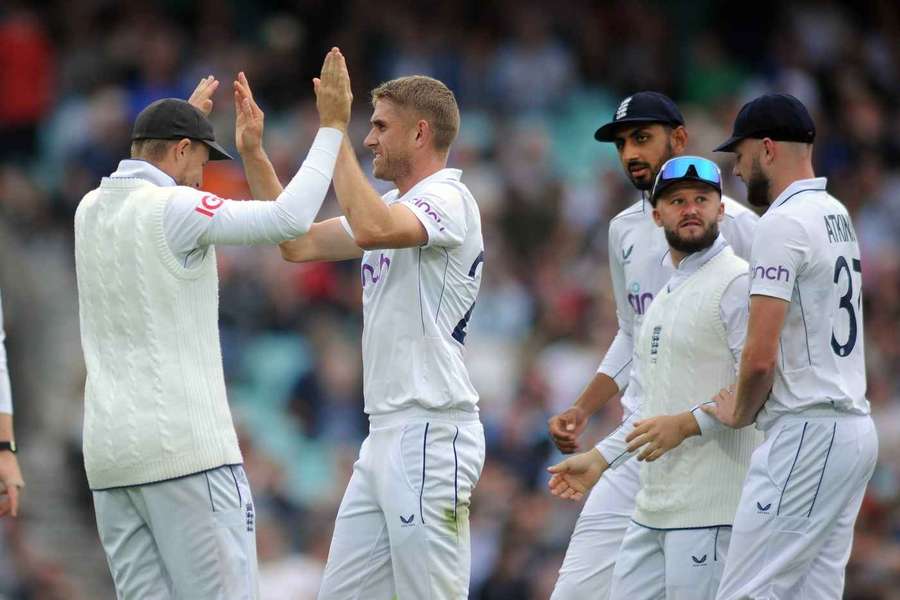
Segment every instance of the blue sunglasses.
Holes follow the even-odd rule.
[[[654,203],[663,190],[674,183],[682,181],[697,181],[708,184],[721,193],[722,189],[722,179],[720,170],[714,162],[704,158],[695,156],[682,156],[668,160],[658,172],[651,194],[651,199]]]

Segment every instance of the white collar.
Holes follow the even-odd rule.
[[[120,161],[117,170],[109,176],[112,178],[124,178],[141,179],[162,187],[175,186],[177,184],[171,176],[152,164],[146,161],[138,159],[125,159]]]
[[[728,244],[724,237],[720,233],[711,246],[701,251],[692,253],[683,258],[676,267],[676,271],[686,276],[695,272],[701,267],[721,252]]]
[[[826,191],[827,178],[823,177],[817,178],[803,179],[792,182],[772,203],[770,208],[782,205],[796,195],[804,192],[813,191]]]
[[[425,184],[434,182],[440,180],[444,180],[461,181],[462,171],[463,170],[451,168],[444,168],[424,178],[418,182],[402,196],[408,196]]]

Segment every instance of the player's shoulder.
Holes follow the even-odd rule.
[[[757,221],[759,217],[754,211],[740,202],[728,196],[723,195],[722,200],[724,207],[724,212],[727,218],[743,220]]]
[[[647,219],[650,209],[650,205],[642,199],[622,210],[610,219],[609,225],[610,231],[626,229],[635,225],[635,224],[642,223]]]

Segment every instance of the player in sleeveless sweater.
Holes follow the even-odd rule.
[[[826,178],[815,178],[811,157],[816,128],[805,107],[793,96],[771,93],[747,103],[736,117],[733,136],[716,150],[736,153],[734,172],[746,182],[749,202],[768,207],[761,220],[750,263],[752,276],[748,332],[736,390],[722,390],[715,405],[704,408],[731,427],[742,427],[754,421],[765,433],[765,442],[754,452],[734,525],[732,545],[718,597],[723,600],[754,598],[792,599],[796,598],[837,599],[843,596],[844,570],[851,551],[854,524],[877,459],[877,436],[866,395],[861,254],[851,219],[844,205],[826,191]]]
[[[721,176],[715,164],[704,158],[684,156],[669,160],[660,171],[651,198],[654,220],[665,231],[675,272],[649,306],[635,344],[634,379],[642,385],[640,414],[644,417],[629,434],[630,448],[624,448],[626,425],[595,449],[552,466],[551,492],[566,498],[579,499],[611,463],[616,468],[641,446],[640,488],[632,521],[620,546],[613,576],[611,598],[667,598],[671,600],[713,600],[725,563],[731,526],[750,456],[759,439],[755,429],[701,431],[696,409],[699,399],[707,398],[734,382],[746,330],[748,275],[747,262],[736,256],[719,233],[718,224],[725,212],[721,199]]]
[[[208,159],[230,158],[216,141],[207,117],[218,82],[213,77],[203,79],[189,102],[169,98],[153,103],[138,115],[133,132],[132,157],[82,199],[75,214],[75,250],[82,343],[86,365],[84,444],[85,469],[93,495],[97,524],[117,593],[120,599],[168,598],[245,599],[258,597],[253,503],[227,401],[218,332],[218,282],[214,244],[275,244],[306,233],[325,196],[350,112],[351,95],[347,73],[336,49],[327,55],[316,91],[321,127],[305,163],[283,192],[261,145],[263,118],[242,73],[234,84],[237,142],[253,195],[275,202],[225,200],[200,191],[203,168]]]
[[[374,175],[398,186],[382,197],[371,187],[361,170],[349,142],[344,142],[335,172],[335,190],[345,216],[315,224],[307,237],[281,245],[283,256],[290,261],[361,259],[364,322],[362,338],[365,410],[370,420],[370,432],[363,444],[338,513],[319,600],[421,598],[461,600],[467,598],[470,568],[469,497],[479,478],[484,460],[484,433],[478,417],[477,397],[463,361],[466,330],[480,284],[484,254],[479,208],[457,170],[446,168],[448,153],[459,127],[459,113],[453,93],[440,81],[416,75],[383,83],[372,92],[374,110],[365,144],[374,154]]]
[[[553,440],[563,453],[572,453],[578,449],[578,439],[590,417],[622,389],[623,418],[632,414],[640,402],[642,388],[632,377],[634,341],[650,302],[674,272],[664,232],[652,221],[650,201],[642,198],[611,219],[609,229],[609,261],[619,329],[595,376],[572,407],[550,419],[549,428]],[[639,484],[637,461],[629,461],[620,468],[609,472],[591,492],[585,503],[575,528],[552,596],[553,600],[606,599],[608,595],[618,549],[630,521]],[[676,105],[667,96],[654,92],[640,92],[623,99],[609,123],[597,130],[595,137],[599,141],[615,143],[624,170],[635,187],[643,193],[650,190],[661,165],[674,156],[683,155],[688,139],[683,118]],[[753,212],[728,197],[723,197],[724,217],[720,226],[722,234],[739,257],[747,259],[758,218]]]

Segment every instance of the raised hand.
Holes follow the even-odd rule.
[[[350,119],[352,96],[348,71],[345,60],[339,49],[334,46],[325,57],[320,77],[313,80],[321,126],[326,127],[332,127],[345,131]]]
[[[218,87],[219,83],[212,74],[200,80],[197,86],[189,98],[188,102],[202,112],[206,117],[210,114],[213,107],[213,103],[212,96]]]
[[[552,494],[564,499],[569,499],[575,501],[581,500],[584,496],[597,482],[608,466],[607,461],[595,447],[589,451],[570,457],[559,463],[547,468],[552,475],[548,485]]]
[[[567,454],[571,454],[579,449],[579,445],[577,439],[584,430],[588,420],[587,415],[584,410],[576,406],[573,406],[558,414],[552,417],[548,421],[548,427],[552,440],[560,451]]]
[[[236,147],[241,155],[258,151],[262,149],[262,139],[264,127],[264,114],[254,100],[247,78],[243,72],[239,72],[237,79],[233,82],[236,120],[235,121],[235,135]]]

